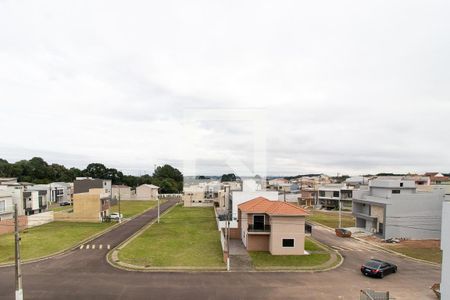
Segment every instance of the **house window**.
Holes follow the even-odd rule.
[[[400,194],[400,190],[392,190],[392,194]]]
[[[401,181],[400,186],[401,187],[403,187],[403,183]]]
[[[321,197],[325,197],[325,191],[319,191],[319,196]]]
[[[333,197],[338,198],[339,198],[339,191],[334,191],[333,193]]]
[[[253,218],[253,228],[256,230],[264,230],[265,220],[264,215],[254,215]]]
[[[4,201],[0,201],[0,212],[4,212],[5,210],[5,201],[3,200]]]
[[[294,239],[282,239],[282,247],[289,248],[294,247]]]

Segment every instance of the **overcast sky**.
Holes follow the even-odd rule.
[[[450,1],[444,1],[147,1],[0,1],[0,157],[13,161],[39,156],[48,161],[83,168],[90,162],[98,162],[135,174],[153,172],[153,166],[168,163],[183,169],[183,161],[196,160],[196,174],[213,175],[235,170],[226,163],[232,158],[253,170],[255,151],[255,131],[265,135],[266,170],[269,175],[290,175],[314,172],[359,174],[386,171],[403,172],[450,171],[450,137],[449,133],[450,103]],[[231,119],[186,121],[193,113],[198,115],[221,114]]]

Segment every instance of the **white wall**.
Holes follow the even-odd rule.
[[[450,195],[446,195],[446,200],[443,205],[442,221],[441,242],[441,248],[443,251],[442,269],[441,282],[441,299],[450,299]]]
[[[238,218],[238,205],[240,204],[256,198],[259,197],[263,197],[273,201],[278,201],[278,192],[276,191],[255,191],[249,192],[239,191],[235,191],[233,192],[232,193],[232,219],[234,220]]]
[[[28,227],[32,227],[42,225],[54,221],[54,213],[53,211],[49,211],[47,212],[41,213],[28,216]]]

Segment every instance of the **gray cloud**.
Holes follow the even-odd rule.
[[[266,111],[267,166],[269,174],[294,174],[311,172],[372,173],[380,171],[450,171],[450,158],[446,152],[450,146],[446,121],[450,113],[448,90],[450,75],[449,3],[434,0],[425,5],[420,1],[378,2],[364,3],[325,1],[306,3],[295,1],[229,1],[225,2],[203,1],[194,2],[170,1],[159,3],[104,1],[78,2],[69,7],[67,3],[49,0],[42,3],[0,2],[0,102],[0,125],[4,129],[0,146],[0,156],[13,160],[40,155],[49,160],[77,166],[90,161],[101,161],[134,173],[151,171],[154,164],[169,162],[181,168],[185,159],[192,156],[198,159],[198,172],[205,174],[220,174],[230,169],[224,162],[232,155],[251,167],[254,148],[252,127],[241,121],[200,121],[188,132],[183,118],[186,110],[218,109],[231,114],[233,109],[252,109]]]

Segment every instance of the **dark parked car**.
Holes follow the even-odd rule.
[[[386,275],[397,272],[397,266],[393,264],[376,259],[372,259],[367,262],[363,265],[361,267],[361,272],[366,276],[377,277],[382,278]]]
[[[61,202],[60,201],[60,206],[70,206],[71,204],[71,202],[65,201]]]

